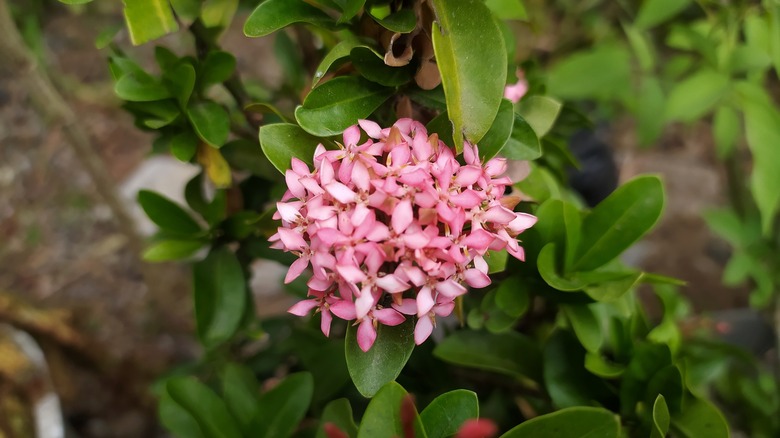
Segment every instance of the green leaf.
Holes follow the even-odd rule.
[[[453,123],[454,146],[459,154],[462,150],[464,138],[473,143],[477,143],[489,129],[496,116],[502,99],[505,82],[505,77],[503,73],[507,71],[507,58],[502,35],[489,10],[481,0],[432,0],[437,22],[432,31],[433,45],[437,63],[441,74],[443,87],[446,97],[448,113]]]
[[[719,159],[724,160],[732,156],[741,133],[741,125],[737,111],[726,105],[722,105],[716,110],[713,121],[713,135],[716,147],[716,152]]]
[[[349,438],[356,438],[358,429],[353,417],[352,409],[349,400],[345,398],[341,398],[332,401],[324,407],[320,420],[320,426],[317,432],[316,438],[329,438],[324,430],[324,424],[331,423],[338,427],[341,431],[346,433]]]
[[[527,13],[522,0],[486,0],[485,4],[497,18],[504,20],[527,20],[528,18]]]
[[[298,126],[293,124],[269,124],[261,127],[259,131],[259,139],[263,152],[270,162],[283,174],[291,165],[291,161],[293,157],[297,158],[309,164],[313,164],[313,158],[314,152],[318,144],[322,143],[321,139],[317,138],[306,132]]]
[[[252,420],[257,415],[259,408],[259,401],[260,395],[259,386],[251,369],[239,364],[228,363],[222,371],[221,375],[222,391],[228,409],[235,419],[245,436],[252,435]]]
[[[612,412],[603,408],[587,407],[572,407],[537,417],[524,422],[502,435],[501,438],[524,438],[528,437],[543,438],[619,438],[621,429],[619,417]]]
[[[357,434],[357,438],[392,438],[404,435],[401,411],[401,406],[404,399],[408,394],[398,383],[392,381],[385,384],[372,399],[365,411]],[[415,437],[426,438],[425,431],[415,408],[413,419]]]
[[[663,394],[670,411],[675,413],[680,411],[684,388],[682,375],[680,370],[675,364],[670,364],[658,371],[651,379],[648,383],[644,401],[648,404],[655,400],[659,394]]]
[[[196,79],[196,75],[194,67],[188,63],[183,62],[164,72],[163,77],[164,83],[179,103],[180,107],[186,107],[190,97],[194,89]]]
[[[517,318],[523,315],[528,309],[531,301],[529,287],[528,283],[523,281],[520,277],[514,276],[506,279],[501,282],[496,292],[495,300],[498,307],[508,315]]]
[[[159,194],[145,190],[141,190],[138,194],[138,201],[144,211],[150,219],[164,231],[174,234],[181,235],[191,235],[198,234],[201,230],[200,225],[185,211],[180,206]]]
[[[650,438],[665,438],[668,432],[670,423],[670,416],[668,408],[663,395],[659,394],[656,399],[653,405],[652,416],[652,425]]]
[[[623,22],[623,29],[626,35],[628,41],[639,63],[641,69],[643,73],[651,73],[654,71],[656,62],[652,44],[648,32],[644,32],[635,27]]]
[[[311,374],[306,371],[288,375],[281,383],[260,397],[258,413],[254,419],[250,435],[262,438],[290,437],[308,410],[312,398],[314,383]]]
[[[206,101],[191,105],[188,109],[188,117],[195,131],[202,140],[211,146],[219,148],[227,141],[230,130],[230,121],[229,116],[225,109],[216,103],[211,101]]]
[[[665,115],[667,120],[678,120],[689,122],[700,118],[710,111],[726,93],[729,88],[729,78],[721,73],[705,68],[693,74],[678,84],[671,90],[666,103]]]
[[[576,277],[567,278],[558,273],[557,263],[556,247],[555,243],[547,243],[539,253],[537,260],[537,267],[542,278],[548,285],[558,290],[568,292],[581,290],[589,284]]]
[[[133,45],[139,45],[178,30],[178,26],[173,14],[168,0],[124,0],[124,14],[131,40]]]
[[[709,401],[689,396],[683,406],[681,413],[672,417],[672,429],[675,433],[675,436],[679,436],[683,438],[696,438],[700,437],[715,438],[728,438],[730,435],[728,425],[722,413],[713,405]]]
[[[622,377],[622,382],[620,388],[620,410],[622,414],[627,415],[634,413],[636,404],[641,401],[646,393],[649,383],[659,370],[671,365],[672,359],[669,346],[664,344],[639,343],[635,342],[633,355]]]
[[[265,155],[258,143],[240,139],[226,143],[220,150],[227,161],[233,168],[246,170],[256,175],[272,181],[283,181],[277,170]]]
[[[222,51],[210,51],[200,66],[200,71],[198,77],[198,84],[200,89],[203,89],[210,85],[224,82],[232,76],[236,67],[236,59],[232,54]]]
[[[170,0],[171,5],[177,17],[192,22],[199,17],[201,9],[201,0]]]
[[[114,86],[114,91],[121,99],[133,102],[149,102],[164,99],[170,97],[171,95],[167,88],[158,80],[143,71],[139,70],[126,73],[118,79]]]
[[[205,0],[202,5],[201,20],[206,28],[225,28],[229,26],[238,7],[239,0]]]
[[[199,141],[198,137],[193,132],[188,130],[172,137],[170,143],[171,153],[178,159],[183,162],[188,162],[195,156]]]
[[[305,82],[305,76],[307,75],[298,43],[292,40],[287,32],[278,32],[275,36],[273,49],[275,57],[281,69],[285,82],[297,92],[303,89]]]
[[[497,251],[489,250],[485,258],[488,265],[488,274],[492,274],[505,271],[507,263],[508,257],[508,252],[505,249]]]
[[[621,273],[617,273],[617,277],[609,280],[595,282],[585,287],[584,290],[590,297],[597,301],[607,302],[614,301],[619,299],[639,282],[644,277],[644,273],[628,271]],[[585,278],[584,273],[577,276],[580,278]]]
[[[351,76],[345,76],[332,79],[312,90],[305,99],[302,106],[297,107],[295,113],[296,119],[302,128],[313,135],[328,136],[339,134],[360,119],[366,118],[384,102],[393,93],[392,89],[378,85],[359,77]]]
[[[544,96],[527,96],[517,103],[517,111],[522,117],[531,127],[538,138],[544,137],[554,125],[560,113],[562,107],[562,103],[550,97]]]
[[[325,55],[316,69],[312,83],[312,87],[315,87],[324,76],[331,68],[335,68],[344,63],[350,55],[352,49],[361,45],[356,39],[347,39],[337,44]]]
[[[526,337],[516,332],[510,332],[498,334],[467,330],[462,330],[454,333],[446,338],[434,348],[434,356],[452,364],[495,372],[519,379],[528,378],[539,382],[541,375],[541,354],[536,344]]]
[[[485,162],[501,152],[506,146],[511,134],[513,134],[513,126],[515,123],[515,116],[512,102],[506,99],[502,99],[496,118],[488,131],[478,143],[479,152]]]
[[[142,257],[145,261],[156,262],[185,259],[191,256],[204,246],[204,242],[199,240],[190,240],[169,239],[155,243],[144,251]]]
[[[539,158],[542,154],[541,144],[538,137],[530,124],[525,121],[519,114],[514,113],[514,121],[511,134],[509,138],[500,153],[504,157],[514,160],[533,160]]]
[[[471,391],[460,389],[442,394],[434,399],[420,414],[421,421],[424,426],[429,438],[444,438],[456,435],[462,424],[467,420],[479,417],[479,406],[477,394]]]
[[[223,190],[217,190],[214,194],[211,200],[207,199],[204,186],[204,173],[200,173],[194,177],[186,184],[184,193],[187,203],[191,209],[199,213],[209,224],[213,225],[224,219],[226,212],[226,192]]]
[[[663,130],[665,119],[659,115],[663,114],[665,106],[664,95],[659,80],[655,77],[648,76],[643,78],[639,87],[638,100],[638,105],[636,110],[638,126],[637,127],[638,140],[642,146],[649,145],[656,141],[660,136]]]
[[[237,427],[224,402],[208,387],[191,377],[176,377],[169,380],[166,385],[166,389],[172,400],[192,416],[197,422],[204,436],[208,438],[241,438],[242,434]]]
[[[243,271],[239,262],[234,253],[224,247],[213,250],[205,259],[193,265],[193,286],[195,314],[199,338],[206,348],[212,348],[228,340],[239,327],[244,314],[247,298],[246,284]]]
[[[598,352],[603,342],[603,336],[600,323],[592,309],[587,305],[582,304],[580,305],[561,305],[562,310],[571,324],[575,334],[585,349],[589,352],[594,353]]]
[[[610,99],[622,97],[621,93],[631,89],[631,62],[630,55],[624,47],[614,44],[607,43],[601,44],[590,50],[574,53],[554,65],[548,74],[548,91],[550,95],[565,99],[587,99],[591,98]]]
[[[780,114],[770,98],[762,88],[753,85],[741,84],[740,88],[745,118],[745,126],[748,145],[753,156],[754,167],[750,179],[750,185],[752,193],[761,214],[761,220],[763,235],[769,237],[772,233],[780,205],[780,173],[780,143]]]
[[[377,328],[377,337],[375,342],[368,352],[363,352],[357,342],[357,326],[350,326],[347,331],[345,342],[345,351],[348,370],[353,382],[360,393],[367,398],[373,397],[385,384],[396,379],[407,362],[414,348],[414,323],[410,317],[404,323],[393,327],[380,324]]]
[[[687,8],[692,0],[644,0],[636,18],[635,25],[640,29],[648,29],[658,25],[672,18]]]
[[[261,37],[283,28],[291,24],[302,22],[321,27],[332,28],[335,23],[326,13],[308,4],[302,0],[266,0],[258,5],[248,18],[244,26],[244,34],[249,37]]]
[[[372,82],[391,87],[401,85],[410,81],[414,72],[411,65],[400,67],[392,67],[385,64],[383,56],[372,49],[365,46],[358,46],[351,49],[350,56],[353,65],[358,72],[365,78]]]
[[[339,22],[345,22],[355,16],[365,4],[365,0],[332,0],[337,3],[339,7],[343,12]]]
[[[372,16],[373,19],[384,28],[399,33],[408,33],[413,31],[417,24],[417,18],[415,12],[410,9],[402,9],[382,19]]]
[[[535,227],[542,237],[544,241],[553,243],[564,252],[563,263],[564,272],[568,272],[573,262],[581,236],[581,219],[579,209],[572,204],[568,202],[556,199],[551,199],[544,202],[538,209],[536,215],[540,219]]]
[[[642,176],[633,179],[619,188],[594,208],[590,214],[584,218],[582,225],[582,236],[579,246],[578,255],[573,265],[574,270],[590,270],[600,267],[615,258],[652,228],[659,218],[663,209],[664,195],[662,183],[657,176]]]
[[[619,378],[625,370],[625,366],[608,361],[598,353],[586,352],[584,365],[586,370],[595,375],[607,379]]]
[[[189,412],[173,400],[165,388],[160,397],[158,405],[158,416],[162,425],[175,436],[179,438],[205,438],[198,423]]]

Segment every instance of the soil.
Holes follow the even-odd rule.
[[[39,338],[51,363],[54,385],[61,398],[66,419],[78,437],[133,437],[157,435],[153,400],[149,388],[155,377],[172,364],[188,360],[200,354],[191,336],[193,328],[187,269],[173,263],[146,274],[104,202],[98,197],[90,178],[63,137],[61,129],[42,119],[14,78],[0,76],[0,294],[8,294],[36,308],[64,310],[89,347],[79,355],[44,336]],[[729,253],[728,245],[710,233],[700,216],[702,210],[725,203],[724,175],[713,155],[712,142],[706,125],[669,129],[656,147],[644,150],[637,147],[630,120],[622,120],[611,124],[612,137],[622,181],[646,171],[663,175],[668,195],[667,209],[657,229],[628,256],[645,270],[686,280],[689,285],[682,290],[697,311],[711,311],[746,306],[746,289],[725,288],[719,280]],[[95,150],[118,187],[136,170],[150,151],[151,137],[137,130],[114,98],[103,52],[96,50],[93,43],[98,33],[108,24],[123,24],[115,9],[89,9],[90,13],[75,14],[56,6],[43,24],[45,66],[86,127]],[[267,82],[279,81],[278,69],[256,61],[271,59],[269,43],[243,40],[239,29],[232,29],[224,38],[226,44],[239,51],[239,66]],[[132,50],[137,55],[148,60],[150,47]],[[145,284],[156,284],[163,294],[152,294]],[[648,296],[647,305],[657,314],[657,303]]]

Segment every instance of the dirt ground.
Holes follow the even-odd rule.
[[[44,349],[51,353],[54,384],[61,396],[66,417],[77,436],[89,437],[152,436],[156,433],[153,401],[147,392],[150,381],[169,365],[195,357],[199,352],[190,335],[192,327],[187,269],[173,264],[155,271],[154,281],[165,293],[153,295],[145,284],[141,265],[94,188],[90,178],[63,137],[61,129],[44,121],[12,77],[0,77],[0,294],[7,294],[40,309],[66,310],[69,323],[81,330],[88,349],[100,352],[99,356],[76,361],[54,341],[43,336]],[[690,285],[683,290],[698,311],[711,311],[746,306],[746,290],[725,288],[719,280],[729,253],[728,246],[710,233],[700,216],[701,210],[724,203],[724,176],[713,155],[711,139],[705,126],[669,129],[657,147],[641,151],[636,145],[630,120],[612,123],[612,138],[623,181],[638,173],[657,173],[663,175],[668,195],[667,209],[659,226],[629,257],[649,271],[684,279]],[[94,38],[106,24],[122,24],[115,16],[73,15],[58,7],[58,12],[44,23],[47,68],[78,114],[114,182],[119,186],[139,165],[150,151],[151,138],[136,129],[114,99],[103,53],[94,49]],[[267,47],[254,49],[238,65],[275,81],[275,70],[249,59],[268,59]],[[242,41],[240,33],[232,32],[225,39],[231,45],[249,47],[257,41]]]

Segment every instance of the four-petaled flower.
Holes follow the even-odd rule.
[[[504,194],[511,181],[502,175],[507,168],[504,158],[494,158],[482,164],[476,145],[464,144],[463,165],[436,134],[429,135],[423,125],[410,119],[400,119],[392,127],[383,129],[375,122],[364,120],[346,130],[338,150],[327,150],[319,144],[313,157],[314,171],[295,157],[285,175],[288,189],[273,216],[283,224],[270,239],[273,247],[296,254],[299,258],[290,267],[284,281],[290,283],[311,266],[313,273],[307,283],[310,298],[294,305],[288,312],[302,317],[314,309],[321,314],[321,330],[328,336],[333,316],[358,324],[357,341],[362,351],[368,351],[376,340],[378,324],[393,326],[402,323],[407,315],[417,317],[414,337],[417,344],[424,342],[435,328],[436,318],[450,316],[455,306],[455,299],[468,291],[466,287],[483,288],[491,283],[485,258],[488,251],[504,250],[522,261],[525,255],[516,237],[536,222],[535,216],[513,211],[516,201]],[[361,144],[361,128],[368,138]]]

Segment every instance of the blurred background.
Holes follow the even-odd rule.
[[[32,71],[15,68],[6,44],[0,53],[0,436],[18,437],[13,431],[23,430],[29,401],[41,402],[47,393],[56,393],[70,437],[134,437],[158,435],[154,398],[149,389],[163,372],[200,355],[193,331],[189,268],[178,264],[142,264],[137,252],[154,228],[134,202],[138,189],[151,188],[175,200],[183,199],[183,186],[198,170],[169,156],[152,155],[152,136],[137,129],[114,95],[105,49],[97,49],[96,40],[123,27],[121,2],[97,1],[85,6],[67,6],[52,0],[3,0],[36,63],[33,69],[46,73],[87,138],[88,152],[75,147],[54,101],[38,102],[25,80]],[[717,158],[710,117],[660,126],[649,146],[642,145],[635,114],[622,110],[621,99],[601,90],[619,88],[623,79],[633,83],[641,73],[619,54],[616,62],[599,66],[608,81],[590,95],[581,94],[559,70],[550,79],[564,97],[579,101],[596,125],[582,140],[581,158],[588,158],[589,143],[601,159],[581,161],[597,175],[606,161],[614,160],[620,182],[640,173],[662,174],[669,199],[660,225],[628,254],[626,262],[647,271],[680,278],[689,284],[681,290],[699,317],[689,320],[692,327],[719,321],[754,321],[756,313],[739,310],[748,306],[749,285],[725,286],[721,277],[732,250],[727,242],[710,231],[702,216],[705,210],[728,203],[727,167]],[[566,58],[617,39],[626,10],[619,2],[527,0],[525,4],[533,24],[514,22],[518,59],[537,58],[536,72],[554,70]],[[282,72],[273,55],[273,37],[247,40],[240,29],[253,4],[242,5],[232,26],[221,38],[222,45],[238,58],[238,68],[247,83],[275,89],[283,82]],[[266,313],[283,312],[288,302],[276,295],[284,270],[267,262],[254,270],[254,292]],[[114,41],[143,65],[152,65],[154,44],[133,48],[125,31],[119,29]],[[160,43],[186,51],[191,44],[182,33],[160,39]],[[128,212],[134,230],[121,223],[107,193]],[[652,294],[642,292],[651,315],[659,315],[660,305]],[[34,361],[36,344],[44,351],[46,364]],[[0,28],[0,39],[6,40],[11,28]],[[757,322],[759,329],[747,331],[753,337],[766,327]],[[615,70],[625,71],[613,82]]]

